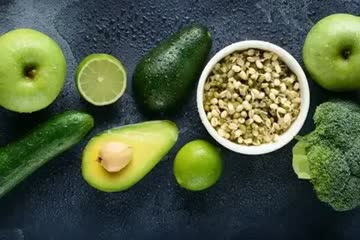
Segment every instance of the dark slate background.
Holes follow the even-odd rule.
[[[230,43],[247,39],[257,39],[269,41],[284,47],[302,63],[301,52],[305,36],[313,24],[323,17],[336,12],[359,14],[360,4],[358,0],[334,0],[330,1],[316,0],[194,0],[190,1],[172,0],[146,1],[116,0],[0,0],[0,34],[15,28],[26,27],[37,29],[51,36],[62,46],[68,63],[68,74],[64,90],[55,102],[45,110],[31,114],[19,114],[0,109],[0,145],[5,144],[21,136],[38,123],[57,113],[70,109],[85,110],[96,118],[96,127],[85,141],[47,164],[26,180],[0,201],[0,240],[127,239],[296,239],[316,240],[320,239],[353,240],[360,238],[360,211],[356,210],[339,214],[317,200],[309,183],[297,179],[291,168],[291,150],[294,142],[271,154],[260,156],[243,156],[223,149],[224,169],[223,176],[216,186],[204,192],[194,193],[183,190],[177,185],[172,173],[172,163],[176,152],[185,143],[193,139],[202,138],[212,141],[200,122],[195,105],[195,87],[191,98],[177,114],[166,118],[175,121],[180,129],[180,138],[173,150],[142,181],[126,192],[116,193],[103,193],[89,187],[83,180],[80,173],[80,157],[85,144],[91,136],[109,128],[151,119],[141,113],[134,102],[131,86],[117,103],[107,107],[93,107],[81,100],[74,84],[74,71],[80,60],[90,53],[101,52],[112,54],[121,59],[129,73],[129,84],[136,64],[142,56],[162,39],[182,26],[194,23],[202,23],[208,26],[213,35],[214,42],[211,55]],[[302,133],[310,131],[313,127],[311,117],[317,104],[335,96],[317,87],[309,78],[311,93],[311,111]],[[346,94],[357,100],[357,93]]]

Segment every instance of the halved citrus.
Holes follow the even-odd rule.
[[[102,106],[111,104],[117,101],[123,94],[126,88],[127,82],[127,74],[125,69],[121,62],[116,58],[107,54],[91,54],[82,60],[77,69],[76,76],[76,84],[81,96],[90,103],[97,106]]]

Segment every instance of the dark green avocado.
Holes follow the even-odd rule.
[[[198,80],[212,45],[212,41],[211,36],[208,30],[205,26],[197,25],[186,27],[164,40],[155,48],[150,51],[138,64],[135,70],[133,81],[133,87],[137,101],[149,112],[156,113],[161,113],[172,112],[178,109],[181,104],[187,99],[196,81]]]

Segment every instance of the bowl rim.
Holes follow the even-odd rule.
[[[248,155],[259,155],[269,153],[277,150],[283,147],[290,142],[296,136],[303,126],[308,115],[310,103],[310,91],[307,78],[302,68],[295,58],[288,52],[284,49],[272,43],[258,40],[246,40],[231,44],[222,49],[211,58],[203,70],[198,83],[197,92],[197,106],[201,121],[210,135],[220,144],[224,147],[235,152]],[[287,131],[280,135],[278,141],[257,146],[247,146],[238,144],[219,136],[215,129],[211,125],[207,118],[203,105],[203,94],[204,86],[208,76],[215,65],[226,56],[236,51],[242,51],[250,48],[255,49],[259,49],[273,52],[277,54],[280,58],[291,70],[297,77],[300,87],[301,101],[300,112],[296,120],[295,120]]]

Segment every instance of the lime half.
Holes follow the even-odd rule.
[[[111,104],[117,101],[123,94],[126,88],[127,82],[127,76],[125,68],[119,60],[112,56],[107,54],[91,54],[82,60],[77,69],[76,76],[76,84],[81,96],[90,103],[97,106],[102,106]]]

